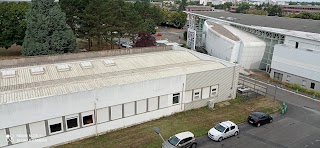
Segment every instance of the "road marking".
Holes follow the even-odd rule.
[[[315,99],[308,96],[303,95],[292,91],[290,91],[279,87],[276,89],[280,89],[284,91],[289,92],[293,94],[294,94],[304,97],[308,99],[310,99],[317,102],[320,102],[320,100]],[[274,87],[278,87],[276,86],[275,86],[271,84],[261,81],[251,78],[243,76],[239,76],[241,77],[255,81],[260,82],[260,83]]]

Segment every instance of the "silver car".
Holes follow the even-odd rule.
[[[175,135],[171,137],[166,141],[162,143],[162,148],[196,148],[197,144],[196,141],[196,137],[195,139],[194,134],[188,131],[187,132],[183,132]]]

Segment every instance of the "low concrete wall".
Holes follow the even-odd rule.
[[[1,60],[0,61],[0,68],[13,67],[18,65],[20,66],[46,63],[57,62],[55,61],[73,60],[87,58],[103,57],[108,56],[131,54],[143,53],[152,52],[163,51],[172,50],[172,46],[163,46],[159,47],[150,47],[142,48],[120,49],[110,50],[91,52],[87,52],[75,53],[56,55],[49,55],[30,57],[25,57],[17,59]]]

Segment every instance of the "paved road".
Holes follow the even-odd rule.
[[[257,128],[250,125],[246,123],[239,125],[240,130],[240,134],[236,137],[232,137],[225,140],[221,142],[215,142],[211,140],[206,136],[198,138],[198,148],[217,148],[221,147],[226,148],[261,148],[259,147],[268,148],[320,148],[320,102],[309,99],[298,95],[294,93],[291,93],[281,89],[277,89],[276,95],[276,99],[282,101],[286,101],[288,104],[288,109],[286,114],[274,118],[274,122],[270,124]],[[255,82],[268,88],[267,94],[273,96],[276,90],[274,86],[270,86],[247,78],[243,78],[250,81]]]

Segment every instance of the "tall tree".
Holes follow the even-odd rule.
[[[25,38],[24,38],[22,54],[27,56],[40,55],[54,54],[58,53],[60,54],[74,51],[76,46],[76,39],[74,35],[72,30],[66,25],[66,19],[65,15],[61,10],[59,4],[54,2],[54,0],[32,0],[31,7],[27,13],[27,28]]]
[[[26,28],[26,22],[25,15],[30,5],[26,2],[0,2],[0,47],[9,48],[12,44],[22,45],[25,34]]]
[[[74,32],[77,32],[80,24],[80,16],[83,12],[88,4],[89,4],[89,0],[59,0],[59,2],[61,9],[65,14],[66,12],[66,20],[67,24],[71,27]]]
[[[187,1],[186,3],[187,0],[182,0],[182,1],[179,6],[178,11],[185,11],[185,6],[187,5]]]

